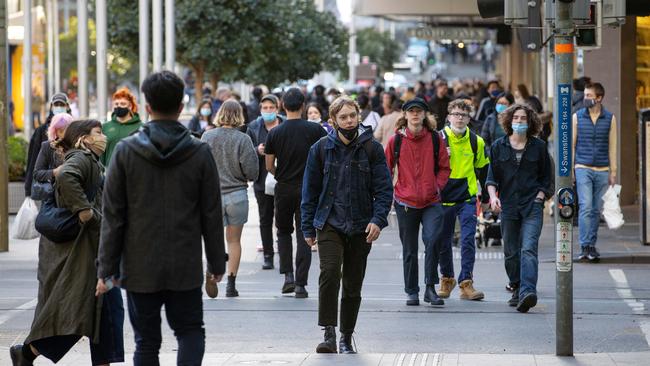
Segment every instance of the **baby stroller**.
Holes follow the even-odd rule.
[[[502,237],[501,232],[501,223],[499,215],[490,210],[482,211],[480,203],[477,206],[477,225],[475,237],[478,248],[486,248],[489,246],[500,246]]]

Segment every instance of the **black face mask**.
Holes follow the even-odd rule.
[[[354,127],[356,128],[348,129],[344,129],[340,128],[339,127],[338,132],[349,141],[353,141],[358,135],[358,127]]]
[[[117,117],[121,118],[126,116],[129,112],[130,110],[129,108],[119,107],[115,107],[114,109],[114,113]]]

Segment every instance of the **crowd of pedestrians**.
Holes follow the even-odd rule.
[[[276,95],[255,87],[251,104],[243,104],[226,88],[217,89],[216,98],[202,100],[187,127],[178,121],[183,108],[184,82],[174,73],[162,70],[147,77],[141,87],[150,121],[144,124],[139,118],[135,96],[126,87],[113,94],[113,110],[110,121],[73,120],[66,94],[53,95],[46,123],[35,131],[30,144],[26,194],[43,202],[43,220],[55,225],[64,215],[74,235],[61,239],[60,233],[42,232],[39,244],[38,303],[28,338],[9,349],[14,366],[29,366],[40,355],[57,363],[82,336],[90,339],[93,366],[124,361],[122,289],[126,291],[128,314],[135,336],[134,365],[156,365],[161,342],[161,307],[178,341],[178,364],[200,366],[205,347],[202,284],[209,298],[217,298],[219,284],[226,273],[225,297],[239,297],[236,281],[242,253],[242,231],[249,218],[248,185],[252,183],[260,220],[260,239],[264,270],[275,269],[275,243],[279,257],[279,272],[285,276],[280,292],[299,299],[308,297],[308,275],[312,260],[312,248],[318,248],[320,271],[318,282],[318,325],[323,327],[324,338],[315,351],[325,353],[356,353],[352,338],[356,328],[368,255],[394,210],[402,246],[404,288],[407,306],[419,306],[422,282],[425,302],[441,307],[458,284],[460,299],[478,301],[486,295],[475,288],[474,263],[476,251],[477,208],[500,216],[510,299],[507,304],[524,313],[537,304],[538,245],[542,227],[544,203],[554,195],[552,163],[547,144],[551,126],[543,122],[543,105],[521,84],[511,93],[494,80],[485,85],[449,83],[441,79],[403,91],[376,89],[349,96],[317,85],[311,94],[295,87]],[[578,185],[581,259],[597,260],[596,239],[604,189],[616,180],[616,118],[602,106],[604,86],[586,81],[574,117],[575,178]],[[460,268],[454,271],[452,250],[457,220],[459,224]],[[424,243],[424,282],[419,277],[419,243]],[[337,346],[336,326],[341,335]],[[208,265],[203,270],[203,252]]]

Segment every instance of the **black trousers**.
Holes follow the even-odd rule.
[[[151,293],[138,293],[127,291],[128,307],[129,316],[134,332],[136,347],[134,354],[134,366],[159,366],[158,355],[162,340],[161,327],[161,307],[165,305],[166,318],[177,339],[178,344],[177,359],[178,365],[189,366],[201,366],[205,347],[205,334],[203,320],[203,312],[202,291],[200,287],[195,289],[184,291],[173,291],[167,290]]]
[[[274,196],[265,194],[264,191],[259,191],[255,190],[255,195],[258,206],[260,231],[263,248],[263,253],[265,257],[272,256],[274,255],[273,240],[273,234],[274,202]]]
[[[340,327],[341,333],[349,334],[354,333],[361,301],[361,291],[366,269],[367,258],[372,246],[366,242],[366,234],[352,235],[352,236],[341,233],[329,225],[325,225],[322,231],[317,231],[318,247],[320,258],[319,295],[319,326],[336,326],[338,314],[338,298],[341,281],[343,285],[341,300]]]
[[[280,272],[281,274],[294,272],[293,263],[293,253],[292,236],[295,226],[297,241],[296,255],[295,284],[301,286],[306,286],[308,281],[308,274],[312,258],[312,253],[304,238],[301,228],[301,218],[300,207],[302,195],[302,187],[299,185],[290,185],[277,182],[275,189],[275,216],[278,239],[278,245],[280,260]]]

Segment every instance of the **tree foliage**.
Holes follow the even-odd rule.
[[[366,28],[357,31],[357,51],[361,57],[368,56],[371,62],[374,62],[378,65],[380,73],[382,73],[393,70],[393,64],[399,61],[400,56],[402,52],[402,45],[391,38],[389,32],[380,32],[372,28]]]
[[[283,82],[311,78],[315,73],[325,70],[335,71],[344,68],[347,49],[347,32],[330,13],[318,13],[312,0],[176,0],[175,9],[176,45],[177,61],[193,70],[197,81],[197,92],[205,78],[214,82],[243,80],[250,83],[264,83],[268,85],[276,85]],[[110,50],[117,56],[131,60],[137,60],[138,41],[138,13],[137,2],[130,0],[109,0],[109,36]]]

